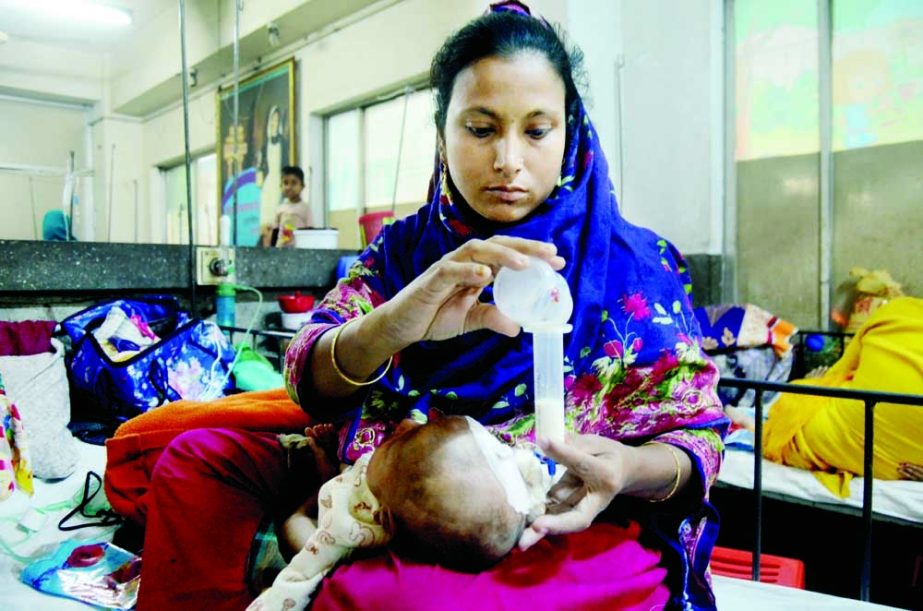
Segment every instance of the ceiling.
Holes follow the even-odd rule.
[[[30,0],[0,0],[0,30],[9,36],[9,41],[38,43],[66,49],[104,53],[112,50],[135,34],[148,22],[164,11],[172,10],[178,12],[178,0],[100,0],[95,3],[125,9],[132,16],[132,23],[127,26],[104,25],[80,22],[55,13],[53,9],[40,12],[28,7],[34,3]]]

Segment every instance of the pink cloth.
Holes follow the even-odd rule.
[[[57,323],[52,320],[34,320],[16,322],[0,321],[0,356],[28,356],[53,351],[50,340]]]
[[[437,566],[404,560],[389,551],[340,567],[324,582],[311,611],[369,609],[401,609],[405,611],[492,609],[528,609],[534,611],[581,609],[636,610],[662,609],[670,597],[665,583],[666,569],[659,567],[660,552],[644,549],[638,541],[640,527],[634,522],[625,528],[609,524],[597,524],[584,532],[543,541],[523,553],[517,550],[492,569],[476,574],[455,572]]]
[[[137,512],[146,525],[141,584],[138,611],[185,610],[227,611],[244,609],[252,598],[244,581],[247,558],[255,532],[265,515],[287,515],[298,501],[292,495],[317,485],[317,476],[300,464],[289,468],[275,435],[228,429],[196,429],[179,435],[166,446],[153,469],[151,486],[137,489],[145,501],[147,511]],[[337,569],[321,588],[311,610],[400,609],[404,610],[521,609],[540,611],[555,609],[652,609],[667,603],[666,570],[658,566],[661,553],[643,548],[637,540],[641,529],[636,523],[626,528],[598,523],[582,533],[549,539],[522,553],[516,551],[496,566],[479,574],[458,573],[440,567],[403,560],[390,552],[375,551]]]

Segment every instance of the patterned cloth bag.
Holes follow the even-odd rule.
[[[32,476],[32,471],[29,459],[28,447],[21,417],[16,407],[7,395],[4,388],[2,378],[0,378],[0,501],[4,500],[11,496],[17,488],[30,495],[33,493]]]
[[[205,401],[221,397],[231,385],[230,374],[234,353],[229,341],[216,324],[195,318],[181,307],[173,296],[154,295],[141,298],[111,301],[99,304],[77,313],[61,322],[74,344],[68,367],[72,388],[78,393],[89,395],[88,399],[105,413],[121,421],[175,400],[186,399]]]

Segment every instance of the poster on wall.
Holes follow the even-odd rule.
[[[238,88],[238,124],[234,126],[234,84],[219,88],[217,95],[217,143],[220,213],[229,215],[232,235],[236,224],[236,240],[231,236],[230,242],[242,246],[257,246],[260,242],[261,227],[271,224],[281,199],[281,168],[287,165],[296,165],[295,82],[295,60],[291,59],[258,72],[241,81]]]

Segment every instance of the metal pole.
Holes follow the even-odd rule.
[[[110,150],[110,160],[108,194],[107,230],[107,241],[112,242],[112,226],[113,204],[114,167],[115,161],[115,155],[116,145],[113,143]]]
[[[725,132],[724,143],[724,202],[723,259],[721,285],[721,297],[725,303],[736,303],[738,294],[737,261],[737,235],[738,213],[736,194],[736,46],[734,4],[733,0],[724,0],[724,74],[725,78],[723,108]]]
[[[760,581],[762,532],[762,468],[763,442],[762,438],[763,420],[762,414],[763,410],[763,391],[756,389],[755,403],[754,460],[754,491],[755,513],[755,537],[752,564],[752,581]]]
[[[36,215],[37,211],[35,201],[34,185],[32,176],[29,176],[28,178],[30,193],[31,213],[33,224],[33,231],[34,239],[38,240],[43,238],[39,233]]]
[[[189,121],[189,91],[187,53],[185,0],[179,0],[179,12],[181,47],[181,69],[184,133],[184,159],[187,212],[188,254],[188,278],[190,294],[191,311],[195,317],[197,314],[197,302],[195,268],[195,248],[193,236],[193,230],[191,170],[190,136]]]
[[[833,237],[833,201],[832,112],[832,17],[831,0],[818,0],[819,100],[820,173],[819,177],[820,189],[819,216],[819,274],[818,315],[821,328],[828,328],[830,311]]]
[[[870,594],[872,535],[873,486],[874,474],[873,470],[874,434],[874,408],[876,404],[874,400],[865,400],[865,429],[863,471],[863,501],[862,520],[863,542],[862,562],[860,577],[860,600],[869,602]]]
[[[233,49],[233,67],[234,77],[232,122],[233,120],[232,135],[232,193],[233,235],[232,247],[236,248],[239,242],[238,230],[238,195],[237,191],[239,170],[242,166],[238,160],[239,95],[240,69],[240,52],[239,45],[241,1],[235,0],[235,15]]]
[[[407,109],[410,95],[413,91],[411,87],[405,87],[403,111],[398,144],[398,150],[392,198],[391,209],[393,215],[396,209],[396,201],[400,171],[400,165],[402,153],[404,135],[406,120]]]

